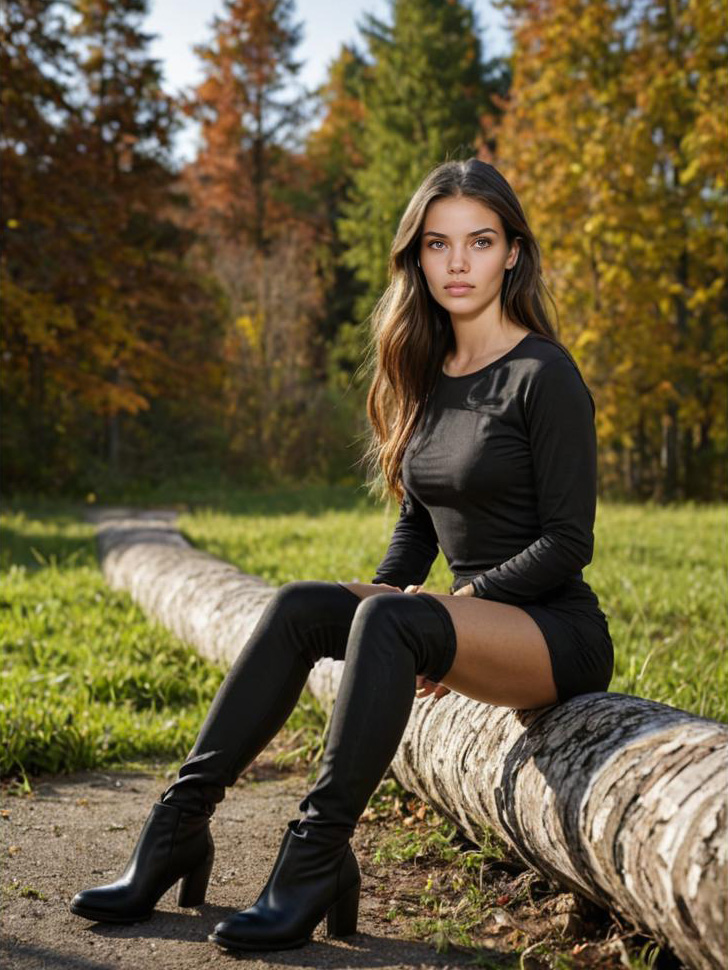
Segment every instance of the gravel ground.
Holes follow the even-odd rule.
[[[472,957],[452,951],[439,955],[433,946],[406,938],[406,931],[384,917],[391,903],[397,873],[371,863],[369,851],[376,837],[373,826],[361,820],[352,841],[362,872],[358,933],[343,940],[325,938],[325,920],[315,929],[312,942],[299,949],[239,955],[225,951],[205,939],[215,923],[228,914],[253,903],[269,874],[289,818],[299,817],[298,803],[308,787],[301,771],[282,772],[266,762],[256,762],[232,790],[211,821],[217,854],[205,904],[197,909],[179,909],[175,902],[175,886],[161,899],[152,920],[128,926],[94,923],[70,914],[68,903],[77,890],[112,881],[124,868],[151,805],[167,784],[163,775],[152,772],[89,772],[36,778],[31,795],[12,796],[6,786],[0,802],[0,829],[2,833],[2,937],[0,941],[0,962],[4,970],[104,970],[108,968],[169,970],[229,966],[242,959],[252,967],[423,968],[472,966]]]

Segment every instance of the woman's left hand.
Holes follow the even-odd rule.
[[[450,595],[459,596],[474,596],[474,589],[471,583],[466,585]],[[417,593],[423,589],[423,585],[409,584],[404,590],[405,593]]]

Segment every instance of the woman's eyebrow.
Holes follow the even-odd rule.
[[[498,234],[496,230],[489,227],[485,227],[485,228],[474,230],[466,234],[468,236],[473,236],[478,235],[485,232],[491,232]],[[425,232],[424,231],[423,236],[432,235],[440,237],[447,238],[447,234],[439,232],[433,230],[429,230]]]

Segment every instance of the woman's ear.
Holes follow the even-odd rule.
[[[513,269],[515,266],[519,257],[520,247],[519,241],[521,237],[517,235],[514,239],[508,258],[506,266],[507,269]]]

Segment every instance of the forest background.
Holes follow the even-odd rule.
[[[727,330],[726,189],[728,73],[725,10],[721,0],[495,0],[508,22],[513,47],[509,56],[487,56],[471,5],[461,0],[389,0],[389,20],[364,15],[358,44],[343,44],[318,89],[298,85],[300,29],[294,0],[226,0],[196,48],[203,80],[180,96],[166,94],[144,25],[147,0],[8,0],[4,6],[1,260],[2,464],[3,492],[112,499],[160,482],[184,483],[199,475],[239,485],[360,482],[368,375],[364,362],[371,310],[386,285],[388,248],[406,202],[429,169],[447,158],[479,157],[496,165],[516,188],[542,250],[545,278],[559,308],[558,336],[573,353],[596,397],[602,498],[663,501],[725,499]],[[199,151],[180,166],[173,146],[186,118],[200,125]]]
[[[0,16],[2,210],[0,221],[0,433],[3,698],[0,704],[0,790],[32,799],[31,777],[138,765],[167,778],[189,750],[225,673],[144,613],[128,592],[110,588],[99,568],[89,505],[176,506],[182,533],[195,546],[274,586],[300,578],[369,580],[391,536],[395,516],[361,500],[371,311],[386,286],[388,249],[407,200],[430,169],[447,158],[479,157],[499,167],[518,193],[542,251],[544,276],[559,309],[558,335],[577,360],[596,400],[600,491],[594,560],[586,574],[607,614],[615,646],[614,690],[727,722],[725,519],[727,438],[728,26],[724,0],[494,0],[509,24],[510,54],[492,56],[466,0],[388,0],[388,17],[363,16],[356,43],[342,45],[319,87],[302,87],[299,10],[293,0],[224,0],[191,57],[200,60],[200,83],[176,96],[166,91],[148,32],[148,0],[5,0]],[[62,891],[46,855],[60,829],[40,838],[37,812],[24,851],[9,855],[4,889],[21,925],[57,934],[52,949],[82,949],[67,918],[65,890],[76,882],[66,853]],[[447,855],[447,881],[434,884],[438,916],[423,932],[480,938],[497,891],[472,869],[467,883]],[[322,756],[327,714],[304,692],[275,757],[315,769]],[[387,778],[375,811],[401,822],[401,843],[419,860],[409,824],[419,809]],[[181,164],[175,146],[192,123],[199,131],[199,149]],[[444,594],[452,578],[440,553],[427,584]],[[114,816],[99,838],[131,838]],[[408,887],[388,872],[387,894]]]

